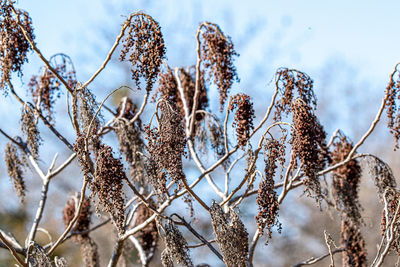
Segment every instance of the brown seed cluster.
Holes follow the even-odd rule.
[[[400,227],[400,210],[396,213],[400,202],[400,193],[395,190],[388,189],[385,194],[385,198],[387,205],[386,209],[382,210],[381,230],[382,236],[386,236],[388,233],[386,232],[394,220],[394,224],[397,229]],[[400,234],[398,230],[394,230],[393,233],[393,239],[391,245],[391,249],[395,251],[400,256]],[[396,214],[396,218],[395,217]]]
[[[336,206],[342,213],[343,218],[350,221],[359,226],[362,221],[361,212],[361,206],[359,202],[358,193],[361,176],[361,166],[357,160],[352,160],[333,171],[333,192]],[[334,165],[345,160],[350,152],[353,148],[353,144],[344,136],[332,144],[335,146],[332,152],[332,165]]]
[[[277,71],[276,76],[276,86],[281,98],[277,101],[275,105],[276,111],[275,110],[274,120],[277,121],[281,120],[283,114],[288,115],[292,110],[292,101],[297,98],[299,98],[306,104],[311,107],[315,108],[316,104],[316,98],[313,89],[313,82],[311,78],[306,74],[297,70],[293,69],[282,68]]]
[[[91,214],[92,214],[90,201],[89,199],[85,199],[82,204],[81,211],[77,221],[72,231],[77,233],[87,231],[89,228],[91,221]],[[74,217],[77,209],[78,201],[78,197],[72,197],[68,199],[68,200],[63,210],[63,217],[64,225],[67,227]],[[81,234],[74,235],[73,240],[78,243],[84,238],[88,237],[88,233],[83,233]]]
[[[234,118],[233,127],[236,128],[236,132],[239,146],[244,147],[246,144],[250,136],[250,131],[254,128],[253,124],[253,120],[255,117],[254,113],[253,104],[250,100],[249,96],[245,94],[238,94],[233,96],[230,102],[229,107],[230,112],[236,109]]]
[[[96,163],[95,178],[92,184],[92,195],[97,195],[103,211],[109,213],[115,225],[121,234],[124,230],[124,221],[125,217],[124,212],[125,211],[124,204],[123,180],[127,179],[121,161],[113,156],[112,148],[102,144],[96,156]],[[95,209],[99,209],[98,205]]]
[[[166,49],[164,45],[164,41],[159,24],[149,16],[145,14],[135,14],[128,23],[130,23],[128,31],[128,36],[122,40],[123,46],[120,57],[120,61],[124,61],[126,58],[132,64],[132,78],[138,87],[140,86],[140,79],[143,78],[147,81],[146,90],[151,91],[153,84],[157,78],[162,62],[165,57]]]
[[[118,106],[116,112],[117,110],[117,116],[121,117],[127,120],[129,120],[133,119],[137,111],[137,107],[133,102],[131,98],[127,97],[123,97]],[[139,125],[141,124],[140,122]]]
[[[176,226],[172,223],[168,223],[164,226],[165,232],[165,245],[166,247],[162,253],[162,260],[163,266],[173,266],[173,258],[179,264],[183,266],[190,267],[194,266],[191,260],[187,243],[181,233]]]
[[[226,99],[227,99],[229,90],[235,80],[238,81],[236,69],[233,63],[234,59],[234,56],[238,56],[234,49],[234,45],[229,37],[224,36],[222,32],[217,25],[210,23],[205,23],[205,30],[202,34],[203,41],[201,44],[201,59],[205,70],[207,70],[207,81],[213,80],[219,90],[220,98],[220,106],[221,112]]]
[[[398,105],[398,99],[400,99],[400,78],[397,64],[395,69],[391,75],[390,81],[386,89],[385,102],[387,110],[388,123],[388,127],[391,133],[395,139],[395,148],[399,148],[400,130],[400,111]]]
[[[21,130],[24,135],[27,139],[26,143],[30,152],[33,157],[33,158],[37,159],[39,155],[38,153],[39,147],[42,141],[39,130],[38,131],[37,124],[38,122],[34,115],[33,111],[28,105],[24,105],[23,110],[22,108],[21,125]]]
[[[277,226],[279,233],[281,230],[281,224],[278,220],[278,216],[279,206],[277,194],[274,188],[275,183],[274,180],[275,173],[278,166],[278,160],[282,166],[284,162],[285,151],[284,146],[277,140],[273,139],[268,141],[265,146],[265,150],[264,154],[266,155],[265,162],[265,179],[259,185],[257,200],[256,200],[258,207],[258,215],[254,218],[256,218],[258,229],[262,234],[265,228],[267,228],[268,239],[272,237],[272,227]]]
[[[53,116],[54,106],[56,99],[60,97],[61,83],[51,71],[45,68],[42,75],[35,76],[37,75],[32,76],[30,81],[28,85],[33,98],[35,105],[39,105],[42,110],[46,111],[46,116],[48,120],[52,120]],[[70,88],[74,88],[76,82],[76,78],[75,71],[73,67],[72,62],[69,57],[63,54],[55,54],[50,60],[54,68],[61,77],[63,77],[68,84]]]
[[[15,72],[20,76],[22,76],[22,65],[28,61],[27,54],[31,49],[29,42],[26,39],[17,22],[17,19],[13,13],[11,1],[1,1],[0,6],[0,44],[1,48],[0,55],[0,71],[1,75],[0,82],[0,87],[5,88],[6,84],[11,78],[11,73]],[[28,13],[22,10],[16,10],[19,16],[21,25],[25,30],[32,41],[35,37],[33,31],[32,22]]]
[[[85,238],[81,241],[80,248],[82,257],[83,265],[86,267],[100,267],[100,263],[98,251],[98,247],[97,245],[92,238]]]
[[[6,145],[5,152],[5,157],[6,167],[7,173],[14,185],[14,189],[16,190],[17,194],[21,199],[22,203],[24,200],[26,188],[23,176],[25,172],[26,160],[24,154],[20,155],[16,146],[11,142]]]
[[[147,254],[155,249],[157,245],[158,237],[158,233],[157,226],[155,220],[150,223],[134,235],[139,242],[143,249]],[[134,218],[135,222],[134,226],[140,225],[153,215],[153,213],[146,205],[142,204],[140,204],[136,211],[135,216]]]
[[[291,108],[293,111],[293,124],[294,128],[291,141],[292,147],[292,162],[296,169],[297,162],[296,158],[298,158],[303,168],[304,173],[306,177],[304,181],[308,194],[310,190],[314,192],[317,199],[321,196],[321,191],[320,182],[318,178],[317,173],[323,169],[329,159],[329,155],[326,146],[326,134],[323,128],[314,114],[311,107],[302,100],[297,98],[293,103]]]
[[[395,178],[391,169],[388,165],[380,159],[376,157],[374,157],[368,161],[370,167],[369,171],[374,180],[374,182],[378,192],[378,196],[379,196],[382,203],[383,203],[385,191],[388,190],[395,190],[397,186]]]
[[[163,175],[168,175],[174,182],[178,183],[180,180],[185,179],[185,175],[183,171],[182,158],[185,154],[186,140],[181,116],[175,105],[171,102],[164,101],[160,103],[159,107],[161,111],[161,116],[159,120],[159,129],[152,129],[148,126],[145,127],[146,137],[148,141],[148,150],[156,166],[157,172],[157,176],[162,179],[164,179]]]
[[[222,209],[218,204],[214,202],[210,208],[210,213],[215,236],[216,236],[218,244],[222,253],[225,264],[229,267],[239,266],[240,267],[245,267],[248,260],[247,256],[249,248],[248,243],[248,234],[243,223],[241,221],[239,217],[234,211],[230,211],[229,215],[224,213]]]
[[[355,224],[350,221],[344,220],[341,226],[341,241],[342,245],[346,247],[345,251],[343,253],[343,259],[342,266],[347,267],[367,267],[367,254],[364,240],[361,234],[359,227]]]
[[[53,267],[51,261],[52,260],[48,257],[45,249],[35,242],[34,241],[30,250],[29,259],[29,263],[31,266],[40,267]]]

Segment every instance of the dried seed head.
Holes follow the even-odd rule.
[[[115,225],[121,234],[124,230],[124,218],[125,220],[124,212],[125,210],[124,203],[123,180],[127,179],[121,161],[113,157],[112,148],[108,146],[102,145],[96,156],[96,163],[95,178],[91,185],[92,189],[92,196],[97,195],[100,205],[96,205],[96,210],[99,210],[101,204],[102,211],[109,213]]]
[[[163,262],[164,266],[171,266],[172,262],[173,257],[177,263],[188,267],[192,267],[194,266],[191,260],[187,243],[181,233],[176,226],[172,223],[168,223],[164,226],[165,232],[165,245],[166,247],[162,254]],[[164,254],[169,254],[169,258],[167,255]]]
[[[217,25],[206,22],[201,25],[206,28],[202,35],[203,41],[201,44],[201,59],[205,70],[207,70],[207,81],[213,80],[218,88],[220,96],[220,107],[221,111],[228,96],[228,92],[235,80],[238,81],[236,69],[233,63],[234,57],[239,55],[234,51],[234,47],[230,37],[226,37],[222,32]]]
[[[25,173],[26,159],[24,154],[20,155],[16,146],[11,142],[6,145],[5,154],[6,169],[9,176],[13,183],[18,196],[21,198],[21,202],[25,201],[24,200],[25,194],[26,189],[25,184],[23,177],[24,173]]]
[[[81,240],[81,244],[80,248],[84,266],[87,267],[99,267],[100,265],[98,250],[98,246],[97,245],[90,237],[86,237]]]
[[[246,266],[248,250],[248,234],[245,228],[238,215],[234,211],[230,211],[229,215],[224,213],[222,209],[218,204],[214,202],[210,209],[210,213],[215,236],[216,236],[218,244],[222,253],[225,264],[230,267],[237,266],[245,267]]]
[[[180,180],[185,179],[185,175],[183,171],[182,156],[185,156],[186,139],[181,116],[172,102],[162,101],[159,106],[162,113],[159,122],[159,129],[152,129],[148,126],[145,127],[148,143],[148,150],[157,167],[157,172],[159,176],[163,173],[169,176],[173,181],[178,183]]]
[[[285,143],[281,144],[278,140],[272,139],[273,140],[268,140],[265,146],[265,179],[259,185],[257,200],[258,208],[259,211],[256,217],[257,225],[260,232],[262,233],[266,227],[267,229],[268,238],[272,237],[272,227],[277,226],[279,234],[281,231],[281,224],[278,219],[279,204],[277,194],[274,189],[275,184],[274,179],[275,173],[278,166],[278,160],[283,166],[285,153],[284,144]],[[268,239],[267,240],[266,244],[268,243]]]
[[[391,75],[390,81],[386,89],[385,101],[386,109],[387,107],[388,127],[392,135],[394,136],[395,140],[395,148],[399,148],[400,130],[400,110],[398,104],[398,99],[400,99],[400,79],[399,72],[398,68],[399,64],[397,64],[394,71]]]
[[[28,105],[24,105],[23,110],[22,108],[21,123],[21,129],[22,133],[26,136],[27,140],[27,145],[31,154],[32,154],[33,158],[37,159],[39,155],[38,152],[39,145],[41,144],[42,140],[40,136],[39,130],[37,128],[37,124],[38,122],[34,115],[33,111]]]
[[[30,252],[29,259],[29,264],[34,267],[52,267],[51,260],[47,255],[46,250],[35,242],[33,242]]]
[[[313,191],[318,199],[321,195],[320,182],[318,178],[317,173],[323,169],[329,160],[329,154],[327,150],[325,138],[326,138],[326,134],[323,128],[318,121],[317,117],[314,114],[310,106],[300,99],[296,99],[293,103],[291,108],[293,111],[293,122],[294,128],[291,141],[292,147],[292,157],[291,161],[296,169],[297,163],[297,158],[299,159],[306,177],[304,181],[307,192]]]
[[[159,24],[151,17],[149,15],[137,13],[130,17],[126,23],[129,23],[128,36],[122,40],[123,47],[121,51],[120,61],[124,61],[126,59],[131,63],[132,67],[131,71],[132,73],[132,78],[138,87],[140,86],[140,78],[143,78],[147,81],[146,90],[150,91],[156,79],[166,52],[163,36],[161,32]]]
[[[393,222],[394,229],[398,229],[400,226],[400,212],[399,208],[400,194],[398,191],[390,189],[385,190],[384,198],[385,206],[382,212],[381,229],[382,236],[387,236],[391,235],[387,232],[390,228]],[[390,249],[395,251],[400,256],[400,235],[399,231],[393,231],[392,236],[393,234],[393,240],[392,238]]]
[[[250,100],[249,96],[245,94],[237,94],[231,99],[229,107],[230,111],[236,110],[234,118],[233,126],[236,130],[238,142],[239,145],[243,147],[245,146],[250,136],[250,131],[254,128],[253,124],[253,120],[255,116],[254,113],[253,104]]]
[[[144,250],[147,254],[156,248],[158,239],[158,233],[157,226],[155,221],[153,221],[150,223],[138,232],[135,234],[136,240],[137,239]],[[135,214],[134,221],[134,226],[140,225],[153,215],[153,213],[146,205],[142,204],[140,204]]]
[[[385,191],[388,190],[395,190],[397,185],[396,186],[396,181],[392,171],[388,164],[387,164],[380,159],[376,157],[372,157],[368,162],[369,168],[370,166],[369,171],[374,180],[375,185],[377,188],[379,198],[383,203]]]
[[[11,73],[15,72],[20,76],[22,76],[22,65],[28,61],[27,54],[31,49],[29,42],[26,39],[22,31],[17,22],[17,19],[12,10],[12,1],[1,1],[0,6],[0,44],[1,48],[0,55],[0,71],[1,75],[0,82],[0,87],[5,88],[6,84],[11,78]],[[35,37],[33,33],[32,21],[27,12],[17,9],[16,11],[18,14],[21,25],[25,30],[32,41]]]
[[[46,115],[49,121],[53,119],[54,104],[57,98],[59,98],[61,93],[60,91],[61,87],[61,83],[51,71],[45,68],[42,75],[32,77],[28,85],[33,98],[34,103],[47,113]],[[71,59],[67,56],[63,54],[56,54],[50,58],[50,62],[52,66],[57,72],[58,74],[66,80],[70,88],[74,88],[76,84],[76,79],[75,70],[72,63]]]
[[[117,116],[124,118],[128,120],[129,120],[133,119],[137,111],[137,107],[129,97],[123,97],[120,102],[117,109]],[[140,126],[140,120],[138,120]]]
[[[343,265],[341,266],[348,267],[363,267],[367,266],[367,254],[365,246],[365,242],[357,225],[353,224],[352,222],[344,220],[346,221],[342,221],[341,230],[341,241],[342,245],[346,247],[345,251],[343,253]]]
[[[163,267],[174,267],[173,260],[171,253],[166,249],[164,249],[161,254],[161,260]]]
[[[297,70],[293,69],[282,68],[277,70],[276,77],[276,86],[281,98],[277,101],[275,105],[276,109],[274,117],[274,120],[277,121],[281,120],[283,114],[289,114],[292,110],[292,101],[297,98],[299,98],[307,105],[311,107],[315,108],[316,104],[316,98],[313,89],[313,82],[311,78],[306,74]]]
[[[73,229],[73,232],[82,232],[88,230],[91,222],[91,213],[92,215],[91,207],[89,199],[84,199],[82,205],[80,214],[77,220]],[[78,197],[73,195],[67,202],[63,210],[63,219],[65,227],[67,227],[74,217],[77,209],[78,201]],[[89,233],[84,233],[82,234],[78,234],[73,236],[73,240],[79,244],[83,239],[88,237]]]
[[[357,160],[350,160],[347,164],[336,169],[333,173],[333,191],[336,207],[343,213],[342,216],[356,225],[360,225],[362,221],[361,212],[361,206],[359,202],[358,193],[361,176],[361,168]],[[344,136],[337,141],[333,143],[334,147],[332,154],[332,165],[334,165],[345,160],[352,149],[354,145]]]

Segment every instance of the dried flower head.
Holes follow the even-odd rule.
[[[220,206],[215,202],[214,202],[210,208],[210,213],[215,236],[216,236],[218,244],[222,253],[225,264],[230,267],[236,266],[245,267],[246,265],[248,252],[249,248],[248,243],[248,235],[247,231],[244,226],[239,217],[235,212],[231,210],[229,214],[225,214]]]
[[[186,142],[182,119],[173,102],[162,101],[159,105],[162,114],[159,121],[159,129],[152,129],[148,126],[145,127],[148,143],[148,150],[157,167],[157,173],[159,176],[163,173],[169,176],[174,182],[178,182],[183,179],[185,179],[185,175],[183,171],[182,156],[185,156],[185,152]]]
[[[19,25],[16,17],[12,9],[12,1],[1,1],[0,6],[0,43],[1,47],[0,56],[0,71],[1,75],[0,82],[0,87],[4,89],[6,84],[11,78],[11,73],[15,72],[20,76],[22,76],[22,65],[28,61],[27,54],[31,49],[29,42],[26,39]],[[27,12],[17,9],[16,12],[18,14],[20,23],[27,33],[28,36],[32,41],[35,37],[33,33],[32,21]]]
[[[152,221],[146,226],[135,234],[136,239],[138,240],[143,249],[147,254],[155,249],[157,245],[158,237],[158,232],[156,222]],[[153,213],[145,204],[140,204],[134,216],[134,226],[140,225],[153,215]]]
[[[383,161],[377,157],[372,157],[368,162],[369,168],[370,166],[369,171],[374,180],[374,182],[378,192],[378,195],[383,204],[385,191],[387,190],[395,190],[397,185],[396,186],[396,181],[392,171],[388,164],[387,164]]]
[[[392,135],[394,136],[395,140],[395,148],[399,148],[400,130],[400,111],[398,105],[398,99],[400,99],[400,79],[399,72],[398,68],[399,64],[397,64],[392,74],[391,73],[390,81],[386,89],[385,101],[386,109],[387,107],[388,127]]]
[[[329,160],[329,156],[326,145],[326,134],[322,126],[318,121],[317,117],[313,113],[312,108],[300,99],[296,99],[293,103],[291,108],[293,111],[293,124],[294,128],[291,141],[292,147],[292,156],[291,161],[295,168],[297,165],[296,157],[299,159],[306,177],[304,181],[307,192],[313,191],[318,199],[321,194],[320,182],[317,173],[323,169]]]
[[[262,180],[259,186],[257,199],[258,209],[259,211],[256,217],[257,225],[260,232],[263,233],[264,229],[267,228],[268,239],[272,237],[272,227],[277,226],[279,233],[281,230],[281,224],[278,219],[279,204],[277,194],[274,189],[275,184],[274,179],[275,173],[278,166],[277,163],[284,164],[284,157],[285,153],[284,145],[277,140],[273,139],[267,141],[264,152],[265,156],[265,180]]]
[[[92,238],[87,237],[83,239],[82,240],[80,246],[81,253],[84,266],[87,267],[99,267],[100,265],[98,250],[98,246],[97,245],[93,240]]]
[[[356,225],[360,224],[362,220],[361,213],[361,206],[359,202],[358,192],[361,178],[361,168],[357,160],[352,160],[333,171],[333,191],[336,207],[343,213],[342,216]],[[353,144],[344,136],[332,144],[335,146],[332,152],[332,164],[334,165],[345,160],[350,152],[353,148]]]
[[[199,27],[204,27],[205,31],[201,34],[203,41],[201,44],[201,59],[205,70],[207,70],[207,81],[213,80],[217,86],[220,96],[220,106],[221,112],[226,99],[227,99],[229,90],[235,80],[238,81],[236,69],[233,63],[234,57],[239,55],[234,51],[234,46],[230,37],[225,36],[218,26],[209,22],[205,22]]]
[[[343,257],[342,266],[347,267],[363,267],[367,266],[367,254],[365,244],[365,242],[357,225],[349,221],[343,220],[341,227],[341,241],[342,245],[346,248],[343,253]]]
[[[28,85],[34,101],[35,105],[40,107],[40,108],[48,113],[46,115],[49,120],[52,120],[54,108],[54,104],[57,98],[59,98],[61,93],[61,84],[57,77],[47,67],[43,69],[43,74],[38,76],[32,76],[32,77]],[[72,63],[71,59],[67,55],[63,54],[56,54],[50,58],[50,62],[52,66],[62,78],[64,78],[68,84],[70,88],[74,88],[76,84],[76,79],[75,70]]]
[[[277,70],[276,77],[276,86],[281,98],[277,101],[275,105],[276,109],[274,117],[275,121],[281,120],[282,114],[289,114],[292,110],[292,101],[297,98],[299,98],[307,105],[311,107],[315,108],[316,104],[316,98],[313,89],[313,82],[311,78],[306,74],[297,70],[293,69],[282,68]]]
[[[159,24],[154,19],[148,15],[139,13],[133,15],[128,19],[127,23],[129,23],[128,36],[122,40],[123,46],[120,57],[120,61],[124,61],[127,57],[132,66],[132,78],[135,82],[137,86],[140,86],[140,78],[143,78],[147,81],[146,90],[150,92],[160,70],[160,67],[165,56],[166,50],[164,45],[164,41]]]
[[[38,124],[37,118],[35,118],[34,113],[30,106],[26,104],[23,108],[22,110],[21,121],[21,129],[22,133],[26,136],[27,140],[26,142],[29,150],[33,158],[37,159],[39,155],[38,153],[39,145],[41,144],[42,140],[39,131],[37,127],[37,122]]]
[[[164,227],[165,233],[165,237],[164,239],[166,248],[162,253],[162,261],[164,266],[173,266],[172,258],[179,264],[189,267],[193,267],[194,266],[191,260],[188,246],[186,241],[179,230],[174,224],[169,222]]]
[[[73,232],[80,233],[78,232],[83,232],[88,230],[91,222],[91,213],[92,215],[90,200],[85,198],[82,204],[81,211],[73,229]],[[79,201],[77,196],[73,196],[69,198],[63,210],[63,217],[64,225],[67,227],[74,217],[78,206],[77,206]],[[78,243],[84,238],[88,237],[88,233],[78,234],[73,236],[73,240]]]
[[[400,226],[400,209],[399,205],[400,201],[400,194],[397,190],[387,189],[384,195],[384,202],[385,206],[382,212],[381,229],[382,236],[384,236],[387,238],[391,235],[393,235],[391,243],[390,249],[395,251],[400,256],[400,234],[398,230],[395,230],[391,233],[389,233],[392,222],[395,227],[394,229],[398,229]]]
[[[6,169],[8,175],[12,181],[14,185],[14,189],[16,190],[17,194],[21,199],[22,203],[23,202],[25,195],[26,188],[23,176],[25,172],[26,160],[24,153],[20,155],[16,146],[11,142],[6,145],[5,154]]]
[[[250,131],[254,128],[253,124],[253,120],[255,116],[254,113],[253,104],[250,100],[249,96],[245,94],[238,94],[233,96],[230,102],[229,107],[230,112],[236,109],[234,118],[233,127],[236,128],[238,143],[241,147],[245,146],[250,136]]]
[[[31,245],[29,259],[29,264],[34,267],[52,267],[51,260],[47,255],[46,250],[38,244],[37,243],[33,241],[33,244]]]
[[[120,233],[124,231],[124,218],[125,220],[124,212],[125,210],[124,203],[123,180],[127,179],[121,161],[113,156],[112,148],[102,144],[96,156],[96,163],[95,178],[92,184],[92,196],[97,195],[98,199],[103,211],[109,213],[115,225]],[[99,205],[97,205],[96,210],[99,210]]]

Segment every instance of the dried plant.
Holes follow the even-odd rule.
[[[166,50],[160,26],[154,19],[147,15],[138,13],[134,15],[130,22],[128,36],[122,40],[123,46],[121,53],[120,60],[122,61],[127,59],[131,64],[132,79],[133,79],[138,87],[140,84],[140,78],[143,78],[147,81],[146,90],[150,92],[160,70],[160,67],[165,56]]]
[[[210,213],[211,217],[215,236],[216,234],[217,241],[222,253],[226,266],[246,266],[248,250],[249,250],[248,241],[248,235],[247,231],[244,226],[239,217],[234,211],[230,211],[229,214],[225,214],[222,209],[218,204],[214,202],[210,209]]]
[[[343,265],[341,266],[348,267],[362,267],[367,266],[367,254],[365,246],[365,242],[362,236],[360,230],[358,226],[350,221],[344,220],[341,226],[341,242],[345,249],[343,256]]]
[[[383,204],[384,196],[386,190],[395,190],[397,186],[395,178],[391,169],[387,164],[377,157],[373,157],[369,159],[368,158],[369,171],[374,180],[374,182],[378,192],[378,195]]]
[[[149,253],[155,249],[157,245],[158,237],[158,232],[156,223],[153,221],[144,228],[137,233],[136,232],[135,236],[146,253]],[[153,212],[144,204],[140,204],[135,214],[135,220],[134,226],[140,225],[153,215]]]
[[[27,105],[24,105],[23,110],[22,108],[21,123],[21,130],[26,137],[27,139],[26,143],[31,155],[33,156],[33,158],[37,159],[39,155],[39,145],[41,144],[42,140],[39,131],[37,127],[38,120],[35,118],[33,110]]]
[[[232,111],[236,109],[233,126],[236,130],[236,132],[239,146],[245,146],[250,135],[250,131],[254,128],[253,125],[253,120],[255,116],[254,113],[253,104],[250,100],[250,96],[243,94],[238,94],[233,96],[230,103],[229,108]]]
[[[206,26],[205,30],[202,34],[203,41],[201,44],[201,56],[202,62],[207,73],[207,81],[214,81],[218,89],[220,96],[220,100],[221,110],[228,96],[229,90],[235,80],[238,81],[236,69],[233,63],[234,57],[239,55],[235,51],[231,38],[224,35],[217,25],[210,23],[202,23]]]
[[[394,136],[396,145],[394,146],[399,149],[400,129],[400,114],[398,104],[398,100],[400,96],[399,91],[400,93],[400,79],[398,69],[398,65],[396,65],[394,72],[391,74],[390,81],[386,89],[385,102],[388,120],[388,127],[392,135]]]
[[[164,266],[173,266],[172,258],[173,260],[174,258],[177,263],[187,267],[192,267],[194,266],[190,257],[189,251],[186,240],[184,238],[181,233],[176,226],[172,223],[167,223],[164,227],[165,233],[165,237],[164,239],[166,248],[162,253],[162,261]]]
[[[24,200],[26,188],[24,180],[25,167],[27,163],[27,161],[24,154],[20,154],[17,147],[11,142],[6,145],[5,152],[5,160],[7,173],[14,185],[14,189],[16,190],[17,194],[21,199],[22,203]]]
[[[20,76],[22,76],[22,65],[28,61],[27,55],[30,50],[31,52],[31,47],[24,35],[22,30],[21,30],[16,17],[12,9],[12,5],[10,1],[1,1],[0,6],[0,45],[1,43],[0,70],[1,75],[0,86],[3,89],[11,78],[11,73],[15,72]],[[18,14],[21,27],[23,27],[32,41],[35,37],[33,31],[32,23],[31,19],[26,11],[17,9],[16,12]]]

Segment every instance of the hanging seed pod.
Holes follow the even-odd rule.
[[[230,111],[236,110],[234,118],[233,126],[236,130],[238,142],[239,145],[243,147],[245,146],[250,136],[250,131],[254,128],[253,124],[253,120],[255,116],[254,113],[253,104],[250,100],[250,96],[243,94],[236,94],[231,100],[229,107]]]
[[[26,188],[23,176],[25,172],[26,160],[24,153],[20,155],[16,146],[11,142],[6,145],[5,156],[6,168],[8,175],[13,183],[18,196],[21,198],[21,202],[25,201],[24,200]]]

